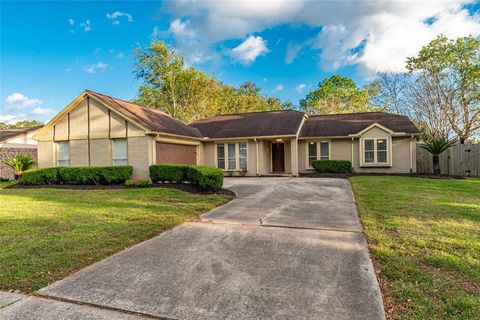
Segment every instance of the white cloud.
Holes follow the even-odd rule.
[[[70,18],[68,20],[69,24],[73,26],[75,22],[74,23],[74,19]]]
[[[34,119],[43,118],[54,113],[54,109],[43,107],[43,101],[39,99],[35,98],[31,98],[19,92],[14,92],[16,93],[12,93],[6,97],[0,108],[4,114],[0,115],[0,122],[5,122],[9,124],[28,119]]]
[[[254,36],[250,35],[246,40],[236,47],[231,50],[231,56],[246,65],[248,65],[254,62],[258,56],[262,56],[269,52],[266,43],[261,36]]]
[[[283,84],[280,84],[276,85],[272,92],[275,93],[279,92],[284,90],[284,88]]]
[[[289,43],[287,46],[286,54],[285,59],[285,64],[291,64],[297,57],[301,50],[303,46],[304,45],[300,44]]]
[[[113,25],[119,25],[120,23],[120,19],[118,18],[125,17],[126,17],[128,22],[133,22],[133,18],[131,14],[118,11],[114,11],[116,12],[106,14],[107,19],[111,21]]]
[[[102,73],[106,71],[108,67],[108,64],[100,62],[97,62],[99,63],[84,66],[84,70],[85,72],[90,74],[94,74],[98,72],[102,72]]]
[[[84,23],[80,23],[80,25],[86,32],[91,31],[91,25],[90,20],[87,19]]]
[[[391,69],[403,69],[406,57],[417,54],[421,47],[442,33],[451,38],[480,34],[480,12],[472,13],[463,7],[476,0],[426,1],[415,0],[405,1],[384,1],[352,0],[336,1],[280,0],[258,1],[253,0],[235,1],[206,1],[185,0],[181,1],[167,1],[162,8],[165,12],[172,14],[182,21],[188,17],[188,29],[196,31],[196,39],[203,44],[201,48],[207,56],[219,43],[229,39],[242,39],[251,34],[260,32],[284,24],[305,25],[318,30],[318,36],[305,44],[318,51],[319,66],[327,70],[335,70],[344,66],[357,65],[363,70],[369,73]],[[291,46],[285,57],[285,64],[293,61],[301,49]]]
[[[304,91],[307,86],[306,84],[302,83],[300,84],[296,87],[296,92],[301,93]]]

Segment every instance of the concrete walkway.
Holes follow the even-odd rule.
[[[135,312],[135,317],[142,315],[155,318],[172,319],[384,319],[383,304],[373,268],[358,218],[348,180],[336,179],[282,178],[226,178],[225,186],[236,192],[239,197],[228,204],[202,216],[201,222],[187,223],[86,268],[71,276],[39,291],[39,295],[76,304],[87,303],[90,308],[108,308],[108,312]],[[21,311],[25,316],[21,319],[35,319],[35,310],[47,311],[26,300],[20,300],[0,310],[0,319],[15,319]],[[54,309],[49,317],[39,313],[46,319],[56,319]]]

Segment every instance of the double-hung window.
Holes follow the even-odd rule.
[[[217,167],[224,170],[247,170],[247,161],[248,157],[247,152],[247,142],[241,142],[239,143],[218,143],[216,146],[217,160]]]
[[[364,157],[364,163],[367,165],[375,165],[388,164],[388,140],[383,138],[380,139],[376,138],[369,139],[363,139]]]
[[[57,147],[57,165],[60,166],[70,166],[70,145],[69,141],[59,141],[56,143]]]
[[[128,146],[127,139],[123,138],[118,138],[120,139],[112,139],[112,146],[113,150],[112,155],[112,161],[113,165],[128,165]]]
[[[308,142],[308,165],[311,169],[313,162],[314,161],[319,159],[322,160],[329,160],[330,158],[330,146],[328,141],[323,141],[319,142]]]

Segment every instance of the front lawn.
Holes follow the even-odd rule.
[[[479,319],[480,311],[480,179],[476,178],[462,180],[444,179],[429,179],[406,177],[368,176],[358,176],[350,178],[358,201],[362,221],[384,296],[385,307],[390,318],[399,319]]]
[[[11,183],[0,183],[0,289],[7,290],[15,289],[25,292],[31,292],[67,276],[73,272],[143,240],[147,239],[227,202],[227,197],[219,195],[200,195],[187,193],[171,188],[125,189],[103,190],[74,190],[45,188],[33,189],[9,189],[4,187]]]

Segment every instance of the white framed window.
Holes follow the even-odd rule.
[[[323,160],[329,160],[329,142],[320,142],[320,159]]]
[[[56,143],[57,149],[57,165],[60,166],[70,166],[70,145],[69,141],[59,141]]]
[[[248,165],[248,146],[247,142],[241,142],[237,143],[216,143],[216,162],[217,168],[224,170],[246,170]]]
[[[217,167],[221,169],[225,169],[225,145],[223,144],[217,144]]]
[[[308,145],[308,163],[309,167],[312,167],[313,161],[317,160],[317,143],[315,142],[309,142]]]
[[[364,138],[363,141],[363,161],[364,165],[389,165],[389,139],[385,138]]]
[[[239,169],[242,170],[246,170],[247,168],[247,143],[240,143],[238,144],[239,154]]]
[[[126,138],[119,138],[117,139],[112,139],[112,161],[113,165],[128,165],[128,143]]]
[[[307,153],[308,167],[312,169],[312,165],[313,161],[318,160],[329,160],[330,158],[330,142],[328,141],[312,141],[308,143]]]

